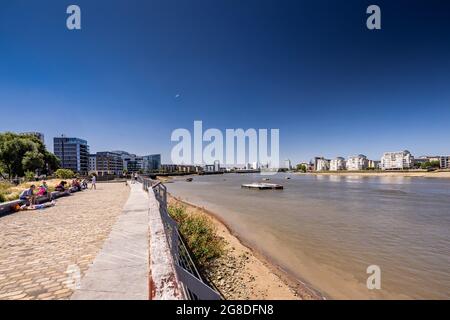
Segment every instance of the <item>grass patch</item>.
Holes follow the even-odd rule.
[[[188,212],[185,206],[170,204],[168,208],[169,215],[178,223],[180,232],[186,241],[189,248],[192,252],[197,262],[201,268],[206,268],[215,260],[224,254],[225,240],[217,235],[217,230],[210,218],[202,214]]]
[[[39,186],[42,182],[26,182],[16,186],[15,185],[5,181],[1,181],[0,184],[0,203],[5,202],[16,200],[19,198],[21,192],[29,187],[33,184]],[[49,188],[49,192],[54,192],[56,185],[62,180],[54,179],[49,181],[48,179],[47,184]]]
[[[20,192],[16,191],[14,185],[8,182],[0,182],[0,203],[15,200],[19,198]]]

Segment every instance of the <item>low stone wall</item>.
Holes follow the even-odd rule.
[[[18,205],[23,205],[24,203],[23,201],[19,200],[15,200],[13,201],[5,202],[0,204],[0,216],[8,214],[12,212],[14,207]]]
[[[166,231],[164,227],[160,212],[159,204],[155,196],[154,192],[150,189],[148,193],[149,201],[149,221],[150,243],[150,299],[157,300],[179,300],[184,299],[176,275],[173,258],[167,240]]]
[[[13,200],[15,201],[3,202],[5,203],[0,203],[0,216],[9,214],[13,212],[14,212],[14,208],[18,205],[22,205],[25,204],[25,201],[19,200]],[[55,199],[70,195],[68,194],[70,193],[62,192],[58,192],[56,191],[51,193],[51,199]],[[43,197],[38,197],[36,200],[36,204],[40,204],[51,201],[49,197],[41,196]]]

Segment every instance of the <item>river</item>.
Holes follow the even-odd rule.
[[[170,193],[196,205],[203,206],[216,214],[245,242],[291,274],[314,287],[330,298],[339,299],[450,299],[450,179],[398,177],[374,177],[279,174],[270,177],[270,182],[284,185],[284,190],[250,190],[240,188],[241,184],[262,181],[260,174],[224,174],[226,175],[195,176],[191,183],[181,177],[166,185]],[[365,283],[369,276],[366,272],[369,265],[378,265],[381,271],[381,289],[369,290]]]

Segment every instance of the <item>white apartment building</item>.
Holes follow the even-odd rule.
[[[330,168],[330,160],[325,159],[321,158],[323,159],[317,159],[316,164],[316,171],[328,171]]]
[[[375,169],[379,169],[381,164],[381,161],[373,160],[368,160],[368,168]]]
[[[96,154],[90,154],[89,157],[88,166],[88,170],[89,172],[93,172],[97,171],[97,167],[96,162],[97,157]]]
[[[221,168],[220,167],[220,162],[219,160],[215,160],[214,163],[214,172],[219,172]]]
[[[368,164],[369,162],[366,156],[361,154],[360,155],[354,156],[350,156],[346,162],[346,166],[347,170],[352,171],[365,170],[368,168]]]
[[[440,159],[440,168],[443,169],[450,169],[450,156],[441,156]]]
[[[346,168],[346,164],[345,159],[341,157],[337,157],[337,158],[330,161],[330,171],[336,171],[345,170]]]
[[[381,159],[381,170],[400,170],[413,168],[414,164],[414,158],[409,151],[405,150],[406,151],[392,152],[388,152],[384,153]]]
[[[291,160],[290,159],[286,159],[285,162],[285,168],[289,170],[292,170]]]

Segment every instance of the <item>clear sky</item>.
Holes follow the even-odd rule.
[[[205,128],[280,128],[281,159],[289,158],[295,163],[320,155],[331,157],[363,153],[374,159],[380,158],[383,151],[410,150],[417,156],[425,154],[450,154],[450,1],[391,1],[213,0],[160,0],[146,1],[120,0],[26,1],[1,1],[0,10],[0,131],[39,131],[45,134],[47,143],[52,150],[52,136],[63,134],[87,139],[93,152],[118,149],[140,154],[162,153],[164,162],[170,162],[171,132],[178,127],[192,129],[194,120],[202,120]],[[69,31],[66,27],[66,7],[71,4],[80,5],[82,12],[82,31]],[[382,30],[370,31],[366,28],[366,7],[371,4],[379,4],[382,14]]]

